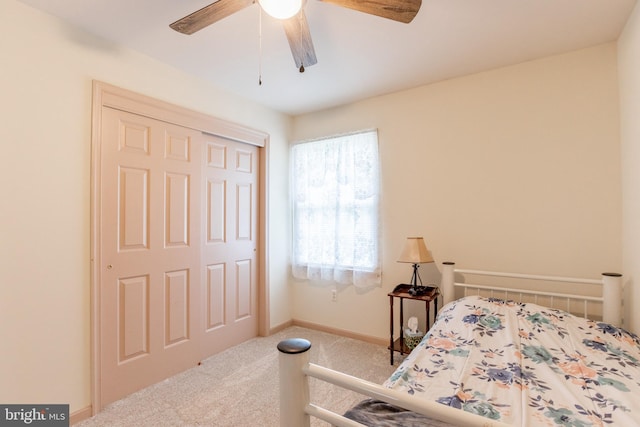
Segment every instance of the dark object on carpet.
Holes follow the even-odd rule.
[[[434,420],[423,415],[398,407],[376,399],[367,399],[362,401],[349,410],[344,415],[345,417],[370,427],[448,427],[454,425]]]

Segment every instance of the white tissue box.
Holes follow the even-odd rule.
[[[412,332],[410,329],[406,328],[404,332],[404,342],[407,348],[411,350],[417,346],[424,337],[424,333],[418,330],[416,332]]]

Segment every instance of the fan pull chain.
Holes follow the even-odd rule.
[[[304,73],[305,70],[304,65],[304,49],[302,49],[303,45],[302,24],[302,14],[301,11],[298,15],[298,22],[300,26],[301,30],[299,31],[300,35],[301,58],[301,62],[299,70],[300,73]]]
[[[263,8],[259,7],[259,59],[259,76],[258,83],[261,87],[262,83],[262,9]]]

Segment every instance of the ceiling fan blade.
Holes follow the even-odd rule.
[[[190,35],[220,20],[253,4],[255,0],[217,0],[217,1],[189,15],[170,24],[171,28],[181,33]]]
[[[333,4],[358,11],[378,16],[400,22],[405,23],[411,22],[418,12],[421,6],[422,0],[332,0],[319,0],[324,2]]]
[[[317,60],[308,24],[304,10],[301,10],[296,16],[283,21],[283,25],[290,47],[296,65],[302,73],[306,67],[316,64]]]

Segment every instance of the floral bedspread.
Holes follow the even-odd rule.
[[[575,427],[613,425],[618,426],[640,426],[640,339],[633,334],[605,323],[586,320],[561,311],[532,304],[477,297],[466,297],[446,305],[439,313],[438,320],[416,349],[409,355],[384,385],[512,425],[527,426],[560,426]]]

